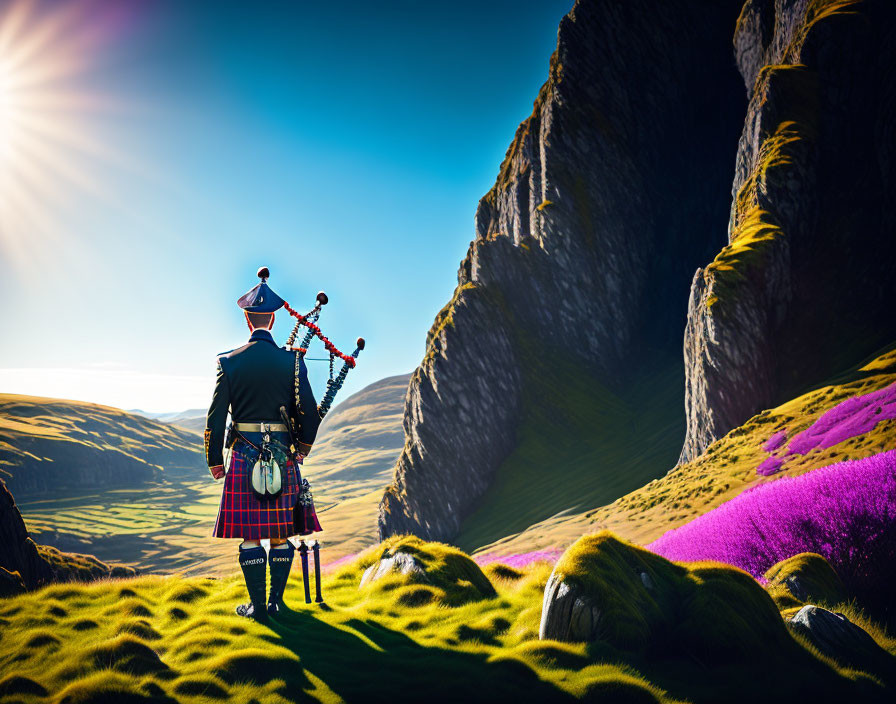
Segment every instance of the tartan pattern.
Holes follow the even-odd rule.
[[[299,495],[295,468],[291,459],[281,469],[283,477],[283,489],[280,495],[273,499],[259,499],[252,490],[250,480],[251,468],[243,454],[234,447],[230,467],[225,478],[222,497],[213,535],[218,538],[266,539],[270,538],[283,539],[296,535],[293,518],[293,511]]]

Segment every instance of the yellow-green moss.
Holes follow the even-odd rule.
[[[426,542],[415,536],[394,536],[362,556],[353,567],[353,571],[362,570],[382,560],[400,553],[410,554],[424,570],[424,574],[413,572],[407,575],[390,575],[374,582],[370,589],[396,591],[396,598],[408,605],[421,605],[435,600],[450,605],[458,605],[474,600],[491,598],[496,595],[495,589],[480,567],[467,555],[456,548],[442,543]]]
[[[764,576],[768,583],[766,589],[780,609],[790,608],[808,603],[833,605],[844,602],[848,596],[839,577],[825,558],[815,553],[801,553],[780,562],[771,567]],[[786,581],[791,578],[798,578],[800,586],[806,593],[806,599],[799,600],[788,587]]]
[[[288,608],[278,620],[264,625],[235,616],[233,606],[245,598],[245,588],[238,574],[224,579],[140,577],[123,581],[58,585],[0,601],[0,697],[14,701],[60,700],[76,702],[157,700],[280,703],[287,701],[366,701],[391,693],[399,682],[402,692],[434,702],[533,702],[581,700],[646,702],[715,701],[723,690],[735,702],[753,702],[771,689],[785,697],[830,695],[856,701],[882,693],[864,675],[821,662],[794,640],[793,651],[783,652],[768,638],[769,657],[782,656],[780,662],[758,667],[755,658],[743,658],[733,667],[713,668],[688,638],[704,630],[712,637],[724,624],[732,641],[756,627],[730,619],[713,598],[755,616],[751,595],[744,601],[740,583],[724,570],[725,589],[712,585],[719,568],[661,566],[653,571],[678,576],[683,596],[672,608],[700,612],[682,631],[682,648],[674,632],[652,649],[648,658],[581,644],[537,640],[543,592],[551,567],[543,562],[527,566],[516,579],[496,580],[494,596],[448,607],[440,598],[412,607],[395,602],[404,589],[441,589],[433,585],[399,584],[395,589],[357,588],[364,567],[399,545],[456,584],[470,576],[455,564],[457,551],[447,546],[397,539],[375,547],[324,579],[325,606],[304,605],[300,575],[296,569],[285,593]],[[627,577],[616,559],[606,572],[613,580]],[[861,623],[877,639],[882,629]],[[149,615],[131,615],[137,605]],[[623,580],[620,590],[632,587]]]
[[[607,530],[581,538],[562,555],[555,568],[558,578],[585,594],[599,607],[604,628],[600,639],[622,650],[641,651],[673,638],[683,647],[707,661],[759,655],[767,648],[789,649],[789,639],[773,602],[752,577],[733,567],[709,563],[675,564],[641,547],[622,540]]]

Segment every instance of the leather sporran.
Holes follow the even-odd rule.
[[[250,478],[253,491],[260,499],[275,499],[282,491],[283,485],[281,468],[275,456],[269,449],[265,449],[261,453],[253,466]]]

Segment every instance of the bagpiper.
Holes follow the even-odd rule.
[[[236,302],[243,311],[251,334],[245,345],[217,356],[217,377],[204,435],[206,461],[214,479],[225,478],[222,498],[213,533],[215,538],[242,539],[238,554],[250,601],[235,608],[239,615],[261,620],[277,614],[283,607],[283,597],[296,548],[288,538],[308,535],[321,530],[307,479],[302,479],[299,467],[312,448],[321,421],[364,344],[361,338],[353,355],[344,355],[324,337],[315,323],[328,297],[319,292],[315,308],[307,315],[298,314],[268,286],[269,270],[264,266],[257,271],[260,282]],[[309,381],[304,356],[312,335],[321,339],[330,353],[331,376],[323,402],[318,407]],[[276,311],[284,308],[298,320],[285,348],[277,345],[271,333]],[[306,599],[310,603],[306,544],[300,544]],[[318,602],[322,600],[320,594],[319,544],[315,541],[314,548]],[[309,328],[301,347],[291,348],[300,324]],[[346,361],[338,377],[333,380],[333,359],[337,356]],[[270,590],[266,595],[266,571],[270,570]],[[270,540],[270,551],[266,552],[260,541]],[[232,424],[226,426],[229,412]]]

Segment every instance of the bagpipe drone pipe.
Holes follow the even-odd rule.
[[[312,361],[329,361],[329,374],[326,391],[316,410],[321,420],[327,415],[337,394],[341,389],[350,370],[354,368],[360,351],[365,347],[365,340],[359,337],[354,351],[349,355],[342,352],[325,336],[317,325],[323,306],[328,303],[328,296],[322,291],[317,294],[315,306],[304,315],[297,312],[284,301],[284,307],[290,315],[296,318],[296,323],[287,340],[286,347],[297,352],[297,364],[295,378],[295,399],[297,412],[315,412],[310,409],[302,409],[300,405],[298,364],[300,359],[305,359],[310,344],[315,337],[321,341],[328,353],[328,358]],[[301,476],[297,457],[296,468],[300,489],[300,494],[293,513],[294,528],[297,534],[304,536],[322,530],[315,510],[310,485],[307,479]],[[311,603],[309,576],[308,551],[313,553],[315,568],[316,603],[322,602],[320,566],[320,543],[316,539],[311,548],[301,539],[299,546],[302,566],[304,590],[306,603]],[[299,446],[295,430],[286,413],[286,409],[281,407],[281,412],[293,434],[295,448]],[[295,341],[302,326],[308,328],[299,345],[295,347]],[[336,358],[342,359],[342,368],[334,376],[334,366]]]

